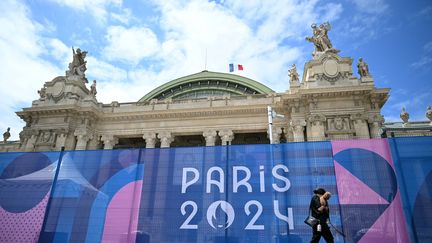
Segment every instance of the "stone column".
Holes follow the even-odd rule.
[[[297,120],[292,120],[290,123],[291,128],[293,132],[293,136],[294,142],[303,142],[304,140],[304,128],[306,125],[306,121],[302,119],[295,119]]]
[[[227,145],[227,144],[231,145],[231,143],[234,138],[234,132],[233,134],[232,130],[226,129],[219,131],[219,135],[221,138],[222,145]]]
[[[75,149],[76,150],[86,150],[87,146],[87,143],[89,139],[90,139],[88,135],[82,134],[76,135],[77,137],[77,143]]]
[[[161,143],[161,148],[166,148],[170,147],[171,142],[175,139],[173,137],[171,133],[172,132],[165,131],[161,131],[163,132],[159,132],[157,136],[160,139]]]
[[[280,137],[282,133],[282,129],[281,127],[277,127],[273,126],[272,129],[273,130],[272,133],[273,144],[279,144],[280,142]],[[267,135],[269,138],[269,132],[267,129]]]
[[[380,130],[384,121],[384,118],[379,114],[376,114],[369,116],[368,123],[369,121],[370,137],[373,138],[379,138],[381,137]]]
[[[203,132],[203,135],[206,141],[206,146],[215,146],[215,141],[217,134],[216,130],[207,130]]]
[[[101,140],[102,140],[104,144],[104,148],[105,150],[112,149],[118,142],[118,138],[113,135],[107,134],[106,135],[102,135]]]
[[[315,115],[311,115],[308,119],[309,123],[309,125],[307,133],[307,140],[310,141],[321,141],[325,140],[325,129],[324,124],[326,120],[326,118],[324,115],[316,114]]]
[[[59,151],[60,151],[62,147],[65,147],[67,135],[66,133],[59,133],[58,135],[57,133],[56,144],[56,150]]]
[[[353,121],[354,128],[356,132],[356,137],[362,139],[366,139],[370,138],[369,130],[367,125],[366,118],[363,114],[356,114],[351,116],[351,120]]]
[[[87,148],[87,142],[92,138],[92,134],[90,134],[88,130],[84,128],[78,128],[80,129],[76,129],[74,133],[74,136],[77,136],[77,141],[76,145],[75,150],[86,150]]]
[[[27,139],[27,141],[24,151],[26,152],[30,152],[34,151],[35,143],[36,145],[37,135],[31,135],[31,137]]]
[[[156,133],[152,132],[144,132],[143,137],[144,141],[145,139],[146,144],[146,148],[155,148],[156,140]]]

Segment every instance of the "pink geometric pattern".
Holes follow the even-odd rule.
[[[50,193],[50,190],[48,192],[41,202],[31,209],[25,212],[21,213],[11,213],[7,211],[0,207],[0,242],[4,243],[8,242],[9,243],[26,243],[37,242],[42,225],[47,204]]]
[[[345,205],[350,204],[389,204],[389,202],[383,198],[377,193],[361,181],[338,163],[334,160],[335,172],[337,180],[338,190],[338,194],[340,203]]]
[[[108,206],[105,221],[102,242],[120,242],[131,243],[135,242],[138,220],[139,208],[141,196],[141,192],[143,181],[139,179],[139,181],[132,182],[126,185],[118,191],[112,199]]]
[[[368,231],[360,240],[359,243],[382,243],[386,242],[397,243],[404,243],[409,242],[408,233],[406,227],[405,219],[402,213],[402,205],[399,191],[394,200],[381,216],[377,220]]]
[[[354,140],[345,140],[331,141],[332,145],[333,155],[334,155],[343,150],[349,149],[352,148],[358,148],[367,150],[372,151],[379,155],[389,162],[389,163],[393,168],[394,170],[394,164],[392,159],[390,150],[389,145],[387,139],[377,138],[376,139]]]
[[[399,189],[394,199],[384,212],[367,231],[365,235],[360,239],[359,243],[385,243],[383,242],[400,243],[409,242],[407,228],[402,209],[402,204]],[[389,145],[387,139],[370,139],[366,140],[356,140],[332,141],[333,156],[339,152],[347,149],[358,148],[368,150],[378,154],[386,160],[394,170],[394,164],[392,159]],[[353,202],[358,200],[350,194],[351,185],[348,185],[350,189],[346,188],[346,180],[349,180],[348,184],[356,181],[349,177],[354,177],[350,172],[345,169],[338,163],[334,160],[336,178],[338,190],[338,194],[341,205],[348,204],[356,204]],[[381,204],[382,203],[372,202],[371,205]],[[374,195],[369,194],[369,198]],[[384,200],[381,196],[379,200]],[[365,184],[362,190],[366,191],[364,188]],[[367,199],[371,200],[372,198]]]

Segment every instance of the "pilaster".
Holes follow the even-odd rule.
[[[313,114],[315,115],[310,115],[308,119],[309,123],[307,134],[307,140],[310,141],[321,141],[325,140],[325,127],[324,125],[326,121],[326,117],[324,115],[318,114]]]
[[[294,142],[303,142],[304,140],[304,128],[306,125],[306,121],[302,119],[295,119],[297,120],[293,120],[290,122],[291,130],[292,128]]]
[[[355,129],[356,137],[362,139],[366,139],[370,138],[369,129],[368,130],[367,119],[365,115],[359,113],[351,116],[351,120],[353,121],[354,129]]]
[[[370,132],[370,137],[373,138],[379,138],[381,137],[380,130],[384,121],[384,118],[379,114],[371,114],[368,119]]]
[[[85,150],[87,149],[87,145],[88,141],[94,136],[90,133],[89,133],[88,129],[82,128],[78,128],[80,129],[75,130],[74,134],[77,138],[77,142],[76,145],[75,150]]]

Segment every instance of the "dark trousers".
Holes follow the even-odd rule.
[[[317,225],[313,227],[313,233],[311,241],[311,243],[317,243],[320,241],[321,237],[321,236],[325,239],[327,243],[333,243],[334,241],[334,239],[329,227],[326,223],[321,223],[321,232],[318,232],[317,229]]]

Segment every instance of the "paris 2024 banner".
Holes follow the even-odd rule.
[[[310,242],[313,230],[303,222],[309,214],[309,204],[315,188],[322,187],[333,194],[329,201],[331,229],[336,242],[432,242],[432,137],[410,137],[404,138],[293,143],[273,145],[250,145],[149,149],[135,149],[21,153],[0,153],[0,242],[202,242]]]

